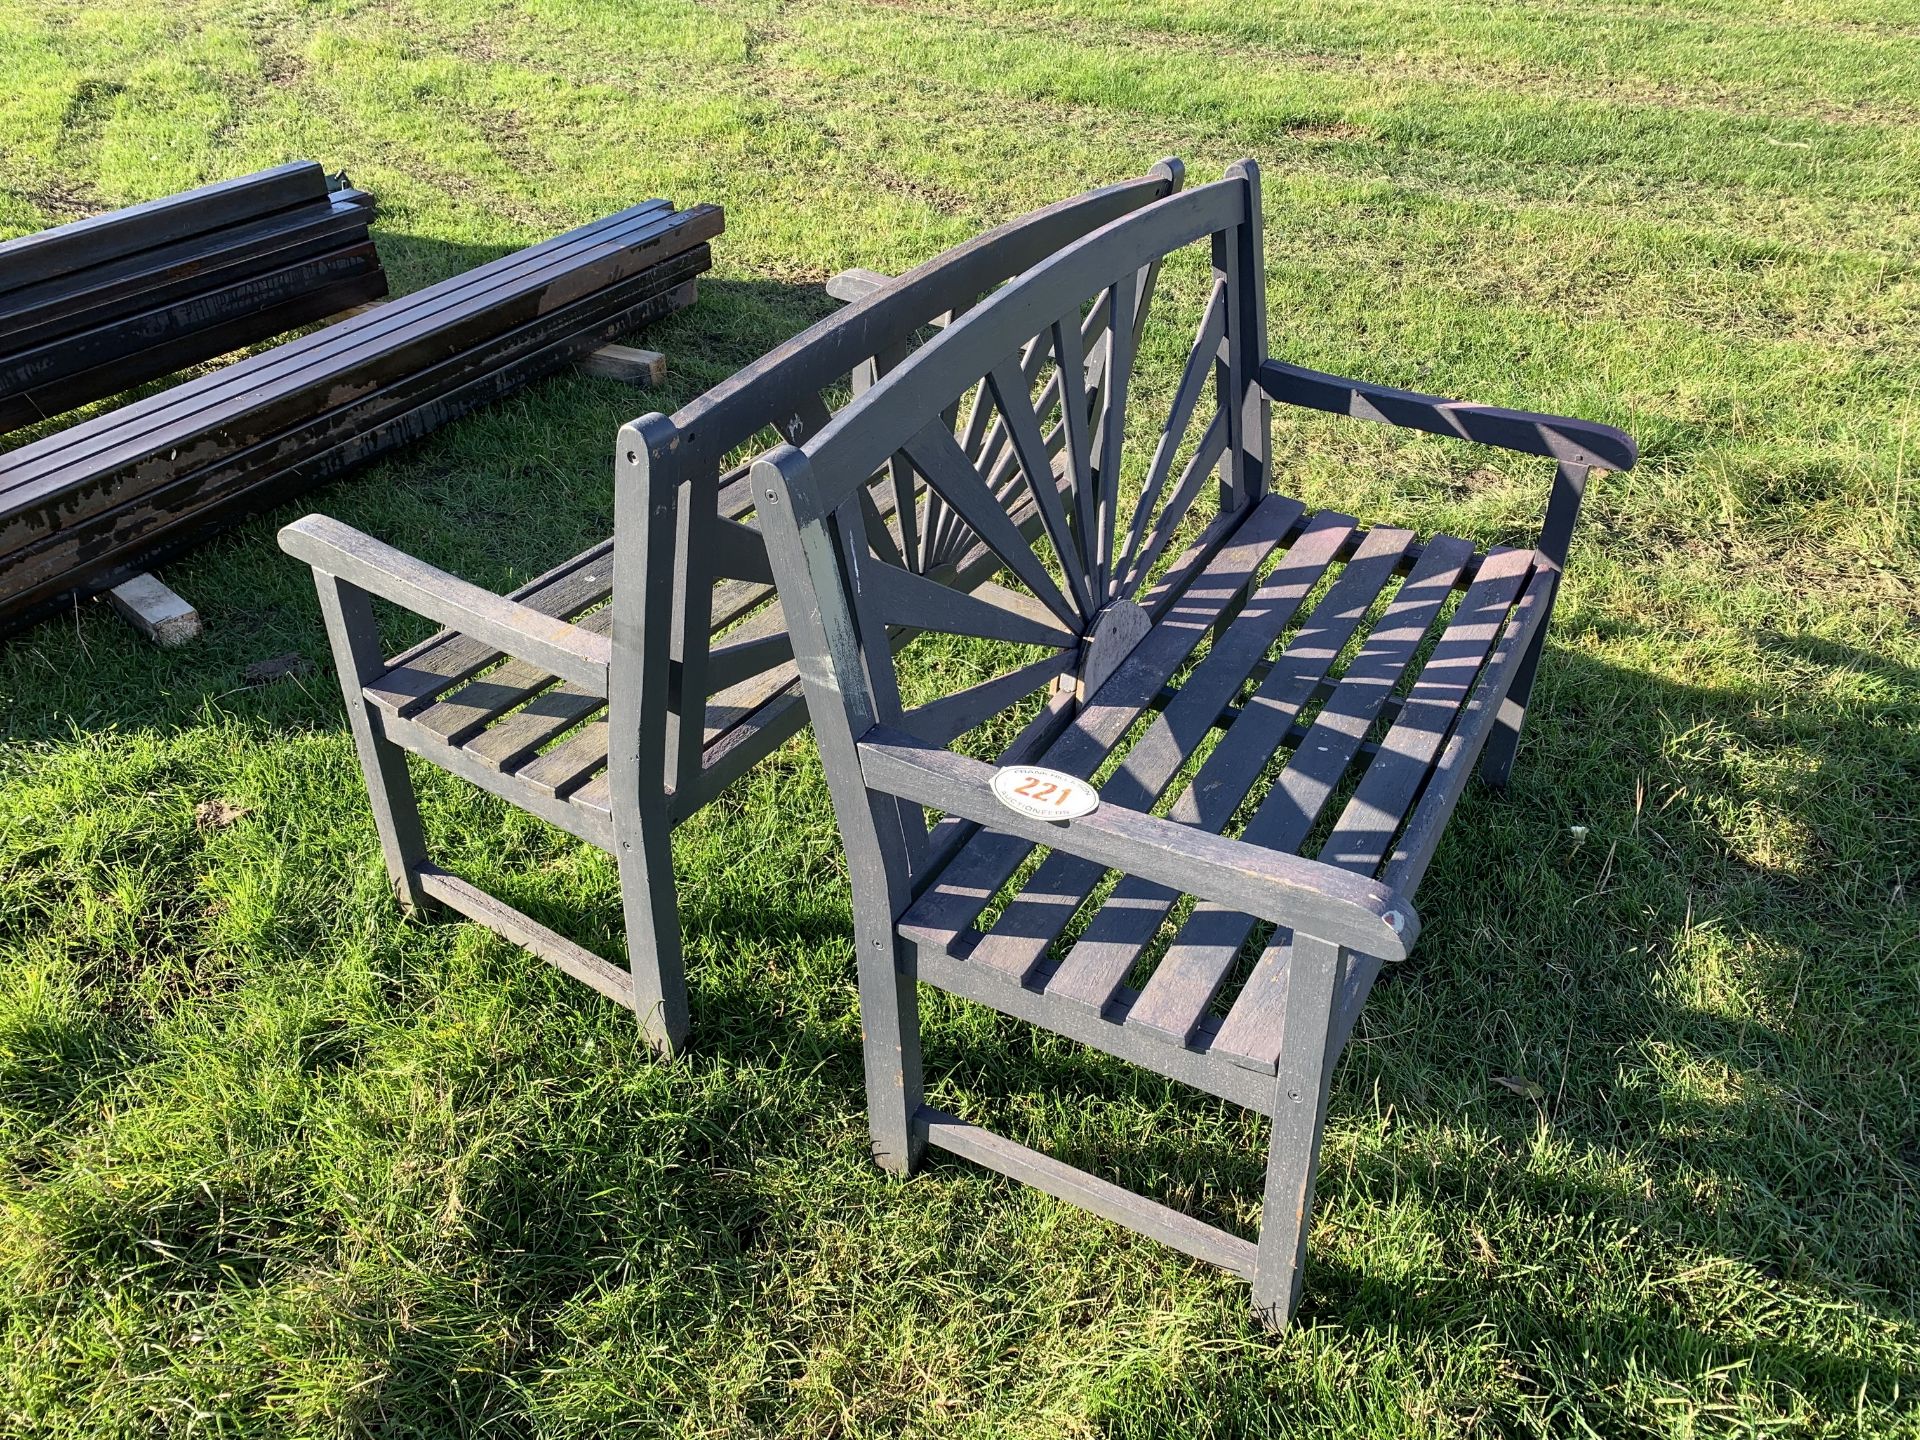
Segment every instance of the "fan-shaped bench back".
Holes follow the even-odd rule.
[[[1046,687],[1085,696],[1179,600],[1182,579],[1205,563],[1209,535],[1223,535],[1266,490],[1266,404],[1253,380],[1264,347],[1257,172],[1239,165],[1223,181],[1162,199],[1060,248],[929,341],[800,445],[777,448],[757,465],[753,481],[801,653],[831,655],[832,676],[845,713],[812,717],[824,751],[844,746],[877,722],[943,745]],[[869,478],[884,467],[907,468],[1002,569],[995,581],[965,596],[924,575],[877,537],[868,512]],[[1204,242],[1212,264],[1179,380],[1139,464],[1128,464],[1127,415],[1146,406],[1132,385],[1134,363],[1164,259]],[[916,705],[903,704],[888,637],[905,629],[1032,647],[1036,656],[982,682],[950,685]],[[1221,516],[1203,527],[1194,505],[1214,474],[1221,481]],[[1031,542],[1010,519],[1022,504],[1039,511],[1039,534]],[[1197,537],[1170,570],[1166,560],[1180,537]],[[1000,451],[972,444],[974,434],[1006,437]],[[1090,368],[1103,378],[1098,395],[1080,383]]]

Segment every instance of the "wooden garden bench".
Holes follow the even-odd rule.
[[[1267,355],[1257,169],[1242,161],[1220,182],[1165,198],[1064,246],[944,330],[799,445],[777,447],[754,466],[753,482],[851,869],[874,1151],[882,1166],[910,1172],[931,1142],[1250,1278],[1257,1310],[1283,1326],[1297,1303],[1316,1156],[1331,1071],[1383,964],[1405,958],[1421,928],[1411,900],[1473,768],[1504,783],[1587,475],[1633,464],[1633,440],[1606,425],[1451,402],[1305,370]],[[1264,1221],[1256,1244],[933,1109],[923,1102],[916,981],[946,989],[1271,1116]],[[1475,441],[1558,462],[1543,527],[1534,546],[1492,548],[1308,508],[1274,489],[1268,422],[1274,401]],[[861,520],[868,475],[887,465],[910,471],[1000,560],[999,591],[956,596],[901,568]],[[1195,336],[1170,402],[1136,418],[1137,465],[1122,444],[1128,411],[1146,410],[1131,379],[1141,312],[1172,293],[1190,300]],[[905,631],[960,636],[985,659],[1005,648],[1005,672],[967,685],[897,665],[887,638]],[[985,473],[945,419],[969,397],[1011,435],[1021,475]],[[997,798],[996,779],[1033,799],[1099,800],[1079,819],[1034,818]],[[1103,313],[1104,395],[1078,388],[1088,316]],[[1069,441],[1061,463],[1047,455],[1041,434],[1058,413]],[[1023,503],[1042,510],[1041,534],[1029,541],[1009,521]],[[1198,501],[1217,476],[1219,506],[1209,519]],[[964,737],[996,767],[950,748]]]
[[[485,925],[636,1010],[656,1047],[678,1048],[689,1026],[669,833],[805,724],[805,709],[762,538],[752,520],[747,466],[728,462],[763,434],[801,440],[827,425],[831,406],[890,371],[930,328],[1059,247],[1178,188],[1181,167],[1169,160],[1145,176],[1049,207],[955,248],[896,280],[852,284],[854,301],[668,417],[651,414],[624,427],[617,444],[614,536],[504,597],[463,581],[324,516],[308,516],[281,531],[282,547],[312,565],[389,873],[402,903],[414,908],[435,900]],[[404,755],[410,752],[615,855],[619,868],[627,943],[625,968],[588,951],[429,861]],[[890,525],[912,571],[968,591],[999,562],[961,534],[938,504],[920,504],[897,469],[862,490],[874,526]],[[389,658],[377,636],[371,601],[376,595],[448,627],[423,643]],[[973,431],[957,441],[989,466],[1013,466],[1005,436]]]

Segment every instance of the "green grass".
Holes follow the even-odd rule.
[[[9,1436],[292,1435],[1920,1435],[1920,403],[1920,8],[1910,0],[1359,0],[900,4],[506,0],[0,0],[0,234],[310,154],[381,196],[380,248],[405,289],[655,193],[725,204],[729,226],[699,305],[651,333],[673,358],[667,410],[831,308],[819,282],[845,266],[903,267],[1012,214],[1179,152],[1199,178],[1248,153],[1264,165],[1273,346],[1282,356],[1391,383],[1618,422],[1642,437],[1645,463],[1592,494],[1511,794],[1471,793],[1424,887],[1421,951],[1380,986],[1335,1086],[1301,1323],[1277,1341],[1251,1323],[1244,1287],[1049,1199],[949,1160],[897,1184],[867,1164],[844,868],[812,748],[798,741],[676,837],[698,1033],[687,1059],[651,1063],[629,1017],[470,925],[400,919],[389,902],[308,580],[259,519],[166,571],[209,620],[202,643],[162,655],[95,606],[14,639],[0,663],[0,1432]],[[574,377],[539,386],[311,502],[488,586],[514,585],[607,531],[613,429],[643,403],[615,384]],[[929,1004],[929,1077],[939,1103],[1225,1224],[1256,1223],[1264,1127],[1224,1106],[970,1007]],[[1316,417],[1277,426],[1283,483],[1309,500],[1498,542],[1528,535],[1545,480],[1523,463]],[[429,824],[444,859],[583,942],[618,954],[617,886],[605,860],[441,776],[421,775]],[[246,664],[291,649],[316,661],[306,676],[249,689]],[[1170,387],[1178,344],[1148,350],[1141,385]]]

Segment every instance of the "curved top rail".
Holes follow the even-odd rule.
[[[1230,178],[1159,200],[1073,241],[1015,279],[936,336],[847,407],[800,447],[812,464],[814,496],[794,495],[794,504],[820,514],[835,509],[862,480],[968,386],[1073,307],[1162,256],[1249,219],[1250,191],[1243,179]]]
[[[789,413],[798,390],[814,393],[889,347],[901,343],[943,313],[963,307],[1082,236],[1175,193],[1184,179],[1184,164],[1171,157],[1156,164],[1144,177],[1102,187],[1018,217],[940,254],[883,287],[829,315],[683,407],[671,419],[680,441],[699,454],[718,456]]]

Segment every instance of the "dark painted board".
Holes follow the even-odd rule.
[[[229,488],[210,504],[144,512],[138,525],[126,524],[75,549],[70,567],[27,591],[0,595],[0,626],[11,628],[58,609],[78,595],[95,593],[198,544],[254,513],[344,473],[570,363],[583,350],[637,328],[692,301],[692,282],[686,283],[600,319],[496,369],[486,369],[447,392],[379,423],[332,447],[266,473],[262,480]],[[6,588],[8,566],[0,563],[0,593]]]
[[[19,292],[0,305],[0,351],[15,353],[54,336],[78,332],[133,311],[149,309],[311,256],[368,239],[368,210],[336,200],[332,203],[300,206],[246,226],[202,236]]]
[[[151,456],[141,466],[85,477],[44,498],[29,500],[0,492],[0,580],[0,594],[19,587],[8,575],[64,535],[89,526],[96,537],[105,528],[124,533],[139,521],[139,511],[122,514],[131,505],[172,512],[243,486],[264,469],[294,463],[313,451],[345,443],[388,416],[404,413],[465,382],[586,332],[606,339],[609,317],[634,312],[652,320],[691,301],[691,294],[674,299],[708,263],[710,253],[703,246],[635,279],[496,335],[457,355],[398,375],[377,388],[364,384],[338,387],[331,407],[295,413],[293,426],[268,428],[266,417],[288,412],[275,395],[262,395],[255,440],[241,445],[242,435],[226,433],[180,438],[176,448]]]
[[[345,272],[316,285],[296,285],[292,296],[265,308],[241,311],[215,324],[98,363],[89,368],[0,400],[0,432],[31,424],[202,361],[324,319],[343,310],[384,298],[388,291],[387,279],[370,246],[341,263]],[[0,514],[14,507],[6,489],[6,457],[0,457]]]
[[[299,203],[325,199],[328,193],[324,171],[313,161],[300,161],[0,242],[0,294],[227,225],[250,220]]]
[[[626,238],[588,244],[532,269],[500,261],[492,283],[466,285],[461,292],[433,298],[433,290],[421,291],[14,452],[0,463],[0,507],[8,508],[166,455],[168,465],[203,462],[283,427],[320,406],[336,407],[409,371],[456,358],[486,339],[649,270],[659,261],[693,248],[719,228],[719,213],[710,209],[643,226]]]
[[[116,378],[115,365],[137,365],[141,355],[208,357],[279,333],[279,328],[265,328],[277,307],[348,280],[380,271],[373,244],[364,240],[214,288],[198,290],[176,301],[129,315],[115,316],[87,330],[67,334],[0,356],[0,399],[29,394],[44,396],[88,373]],[[223,349],[208,349],[208,335],[216,335]],[[130,387],[129,383],[116,384],[110,394]],[[234,335],[250,337],[228,343]]]
[[[664,202],[652,202],[616,225],[612,219],[582,230],[563,249],[529,261],[525,251],[411,294],[394,305],[378,307],[234,364],[200,380],[89,420],[10,454],[0,472],[0,492],[51,475],[78,454],[99,460],[155,431],[162,431],[195,414],[207,419],[210,408],[268,386],[283,385],[289,376],[332,365],[351,364],[356,348],[392,349],[396,327],[419,327],[447,311],[459,316],[504,291],[539,287],[540,280],[610,235],[632,237],[658,230],[670,212]]]

